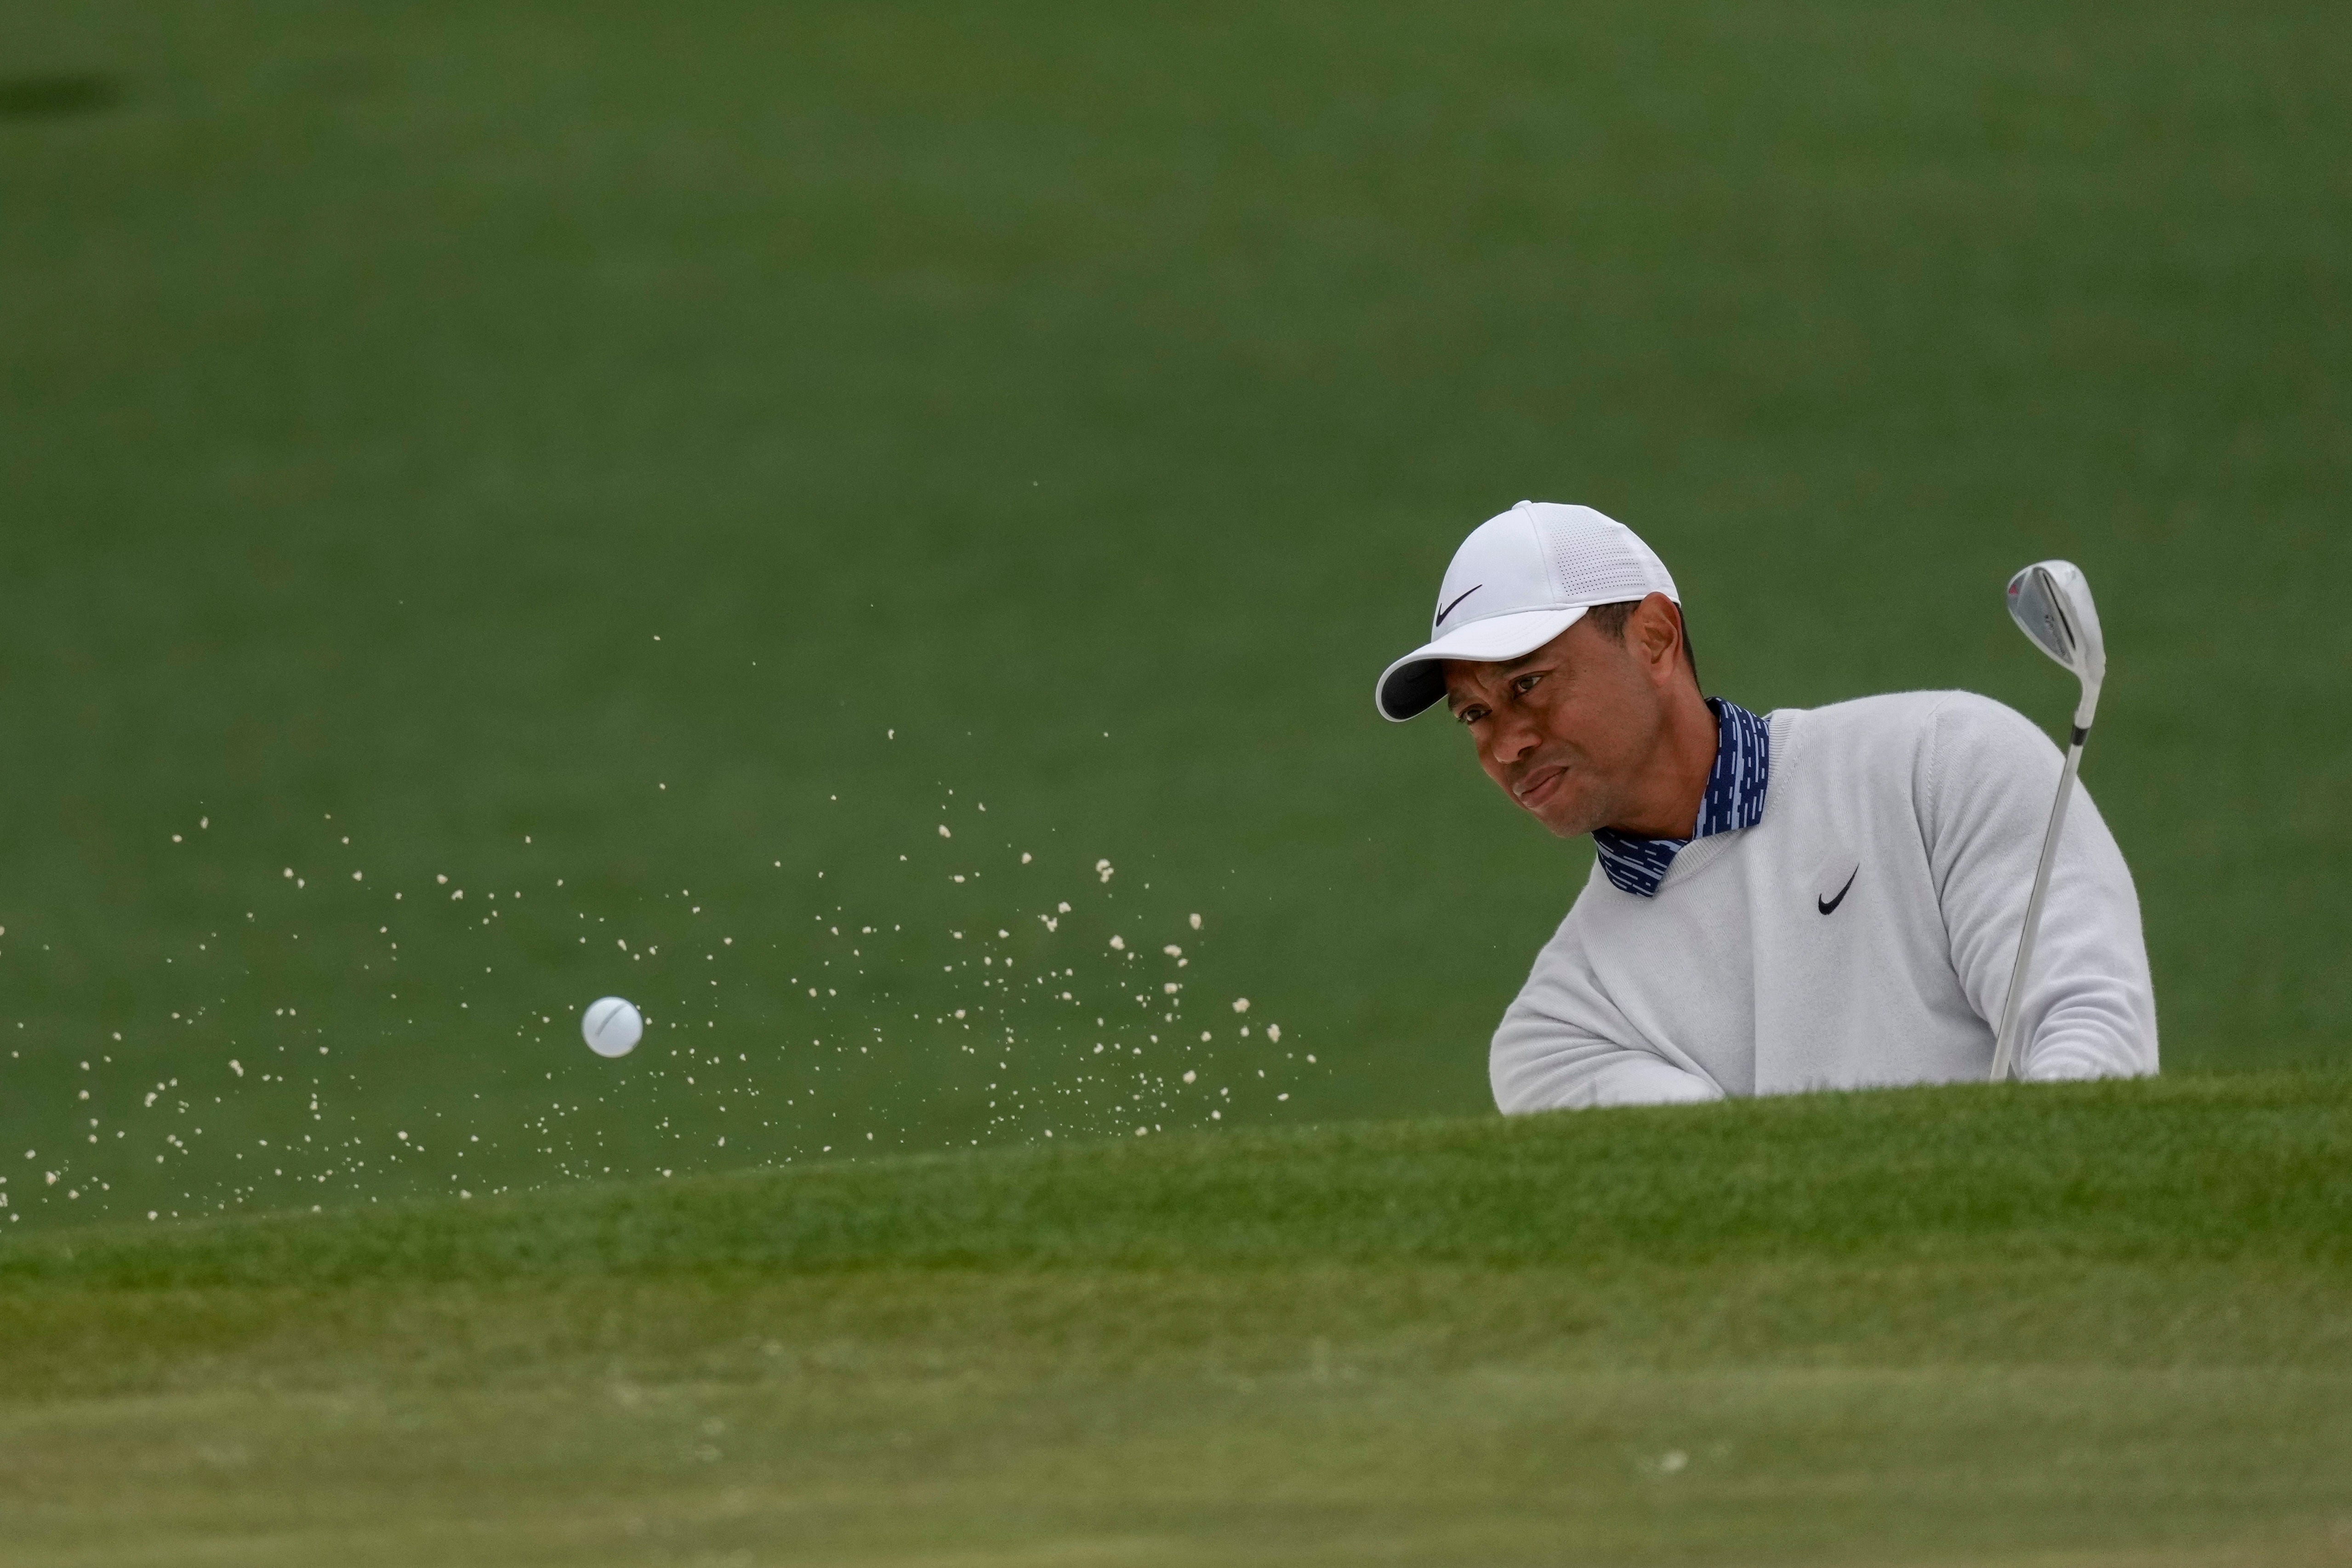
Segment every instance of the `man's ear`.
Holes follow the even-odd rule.
[[[1634,647],[1654,674],[1666,674],[1679,667],[1682,639],[1681,616],[1674,602],[1664,594],[1654,592],[1645,597],[1635,610],[1628,628]]]

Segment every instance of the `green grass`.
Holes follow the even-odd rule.
[[[2344,1040],[2352,1026],[2352,757],[2344,732],[2352,478],[2352,34],[2337,4],[1543,3],[604,0],[66,0],[0,12],[0,1558],[9,1562],[1389,1562],[2323,1563],[2349,1551]],[[2171,1081],[2027,1094],[1967,1089],[1496,1125],[1483,1113],[1486,1034],[1586,869],[1495,797],[1446,727],[1372,718],[1371,675],[1415,636],[1453,541],[1523,495],[1594,502],[1643,529],[1678,573],[1709,688],[1759,708],[1958,685],[2057,722],[2065,685],[2006,624],[1997,588],[2024,560],[2066,554],[2095,582],[2114,664],[2087,775],[2143,895]],[[588,1059],[571,1020],[607,991],[646,1003],[656,1031],[628,1062]]]
[[[2352,1506],[2352,1082],[2338,1076],[2252,1074],[2043,1090],[1937,1089],[1639,1112],[1187,1136],[569,1188],[526,1197],[41,1232],[1,1243],[0,1563],[2325,1563],[2343,1561]]]
[[[2345,731],[2352,458],[2352,35],[2338,4],[1581,3],[578,0],[66,0],[0,10],[0,1561],[41,1563],[893,1562],[2327,1563],[2350,1540],[2344,1042],[2352,1024],[2352,758]],[[2095,582],[2114,664],[2087,775],[2143,894],[2172,1081],[2028,1094],[1967,1089],[1496,1125],[1483,1113],[1487,1032],[1586,870],[1493,795],[1445,726],[1377,723],[1369,683],[1416,633],[1453,541],[1521,496],[1594,502],[1643,529],[1678,573],[1709,688],[1759,708],[1958,685],[2057,722],[2068,693],[1997,607],[2016,565],[2065,554]],[[606,991],[646,1003],[656,1032],[628,1062],[588,1059],[572,1019]]]
[[[1643,528],[1678,572],[1710,686],[1760,709],[1922,685],[1979,688],[2056,725],[2068,691],[2001,616],[1998,586],[2023,560],[2068,554],[2096,583],[2115,664],[2087,775],[2142,887],[2169,1062],[2211,1069],[2338,1058],[2352,1015],[2352,763],[2344,735],[2351,452],[2351,35],[2338,4],[613,4],[58,0],[0,17],[0,1151],[37,1150],[19,1224],[376,1197],[804,1159],[847,1144],[911,1151],[1122,1129],[1139,1092],[1167,1127],[1479,1111],[1486,1036],[1586,863],[1510,810],[1442,724],[1393,731],[1370,715],[1371,674],[1415,635],[1459,533],[1523,495],[1594,501]],[[614,989],[656,1010],[656,1049],[620,1073],[584,1060],[569,1019]],[[1108,936],[1188,946],[1183,1029],[1145,1014],[1119,968]],[[1002,928],[1023,977],[1066,967],[1070,1004],[980,988],[971,944]],[[1271,1052],[1224,1009],[1238,995],[1287,1032]],[[1095,1072],[1105,1038],[1150,1081]]]

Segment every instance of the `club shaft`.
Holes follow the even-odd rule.
[[[2020,938],[1997,1038],[1990,1080],[2000,1083],[2012,1075],[2020,1051],[2017,1030],[2027,978],[2051,874],[2088,735],[2087,729],[2077,729],[2069,747],[2044,837]]]

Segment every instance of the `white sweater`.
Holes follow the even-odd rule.
[[[1699,839],[1679,852],[1654,898],[1622,893],[1596,867],[1496,1032],[1489,1060],[1494,1095],[1504,1113],[1986,1078],[2045,825],[2063,762],[2056,747],[2021,715],[1983,696],[1949,692],[1894,695],[1770,715],[1770,768],[1763,820],[1755,827]],[[2063,830],[2021,1018],[2022,1076],[2041,1080],[2153,1073],[2158,1066],[2155,1009],[2135,889],[2117,845],[2086,794],[2077,794]]]

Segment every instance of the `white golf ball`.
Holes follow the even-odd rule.
[[[614,1059],[628,1054],[643,1038],[644,1021],[637,1007],[625,998],[608,996],[591,1004],[583,1015],[582,1032],[586,1044],[600,1056]]]

